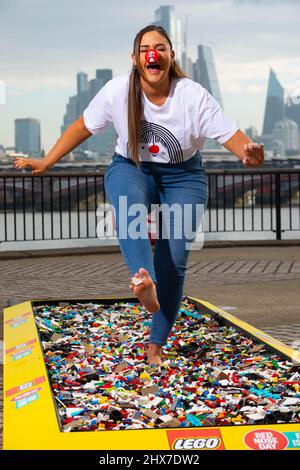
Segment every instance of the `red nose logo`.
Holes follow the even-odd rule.
[[[153,49],[150,49],[146,52],[145,57],[146,61],[150,64],[154,63],[159,61],[159,57],[160,57],[158,52],[157,51]]]
[[[149,147],[149,152],[153,154],[158,154],[159,150],[159,147],[157,145],[153,145]]]

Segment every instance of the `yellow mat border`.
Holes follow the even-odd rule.
[[[5,343],[4,386],[4,425],[3,448],[7,450],[115,450],[160,450],[181,449],[197,450],[206,449],[249,450],[249,443],[265,436],[281,448],[290,449],[300,449],[300,424],[255,425],[239,426],[178,428],[166,429],[154,429],[65,433],[60,431],[53,398],[39,338],[33,315],[33,305],[37,303],[82,302],[92,302],[119,301],[140,302],[135,297],[117,297],[107,296],[96,299],[59,300],[47,299],[24,302],[4,309],[4,337]],[[275,351],[294,361],[299,361],[299,353],[277,340],[208,302],[189,296],[188,300],[195,303],[197,307],[203,307],[207,311],[215,313],[247,334],[266,344]]]

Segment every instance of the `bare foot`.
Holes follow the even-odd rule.
[[[152,343],[150,343],[145,347],[148,361],[149,364],[162,365],[161,354],[162,350],[162,346]]]
[[[129,286],[133,291],[134,293],[139,299],[146,309],[148,311],[151,313],[156,313],[160,308],[160,306],[157,297],[156,288],[155,284],[149,275],[146,269],[140,268],[138,273],[136,273],[134,277],[139,279],[143,282],[136,286],[132,280]]]

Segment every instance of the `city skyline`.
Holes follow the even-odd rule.
[[[269,71],[270,65],[285,88],[293,88],[300,76],[300,61],[297,54],[298,21],[300,5],[292,0],[282,3],[273,0],[257,1],[215,0],[198,2],[190,0],[184,3],[177,1],[167,2],[155,1],[144,6],[141,13],[136,0],[126,2],[126,7],[119,1],[113,1],[109,6],[90,0],[90,10],[76,1],[65,0],[58,11],[58,2],[27,0],[26,6],[19,0],[12,1],[0,0],[0,11],[2,22],[0,34],[1,42],[7,44],[3,51],[2,68],[0,65],[0,80],[5,82],[7,91],[6,104],[0,104],[0,145],[14,146],[14,119],[31,117],[41,120],[42,136],[42,147],[48,152],[60,135],[60,128],[67,101],[76,89],[76,73],[82,71],[93,77],[95,69],[112,68],[114,77],[127,72],[131,69],[130,55],[134,36],[141,27],[154,22],[156,9],[166,4],[175,6],[176,17],[180,19],[184,28],[188,10],[187,53],[195,62],[198,44],[209,44],[214,46],[215,62],[225,110],[243,130],[253,124],[261,134],[265,107]],[[111,27],[111,18],[120,21],[117,35]],[[44,24],[44,17],[50,25],[55,24],[51,29]],[[226,7],[220,16],[220,7]]]

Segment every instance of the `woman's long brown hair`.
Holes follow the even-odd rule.
[[[139,155],[140,125],[143,113],[141,95],[142,95],[140,79],[141,67],[139,58],[140,52],[140,43],[143,36],[146,32],[156,31],[164,37],[169,43],[172,51],[173,48],[172,43],[165,29],[159,26],[153,25],[149,25],[138,32],[135,38],[134,43],[133,52],[136,58],[137,68],[133,65],[129,79],[128,102],[128,145],[131,158],[136,164],[138,166],[140,166]],[[169,73],[171,79],[176,78],[182,78],[187,77],[175,60],[174,65],[170,67]]]

